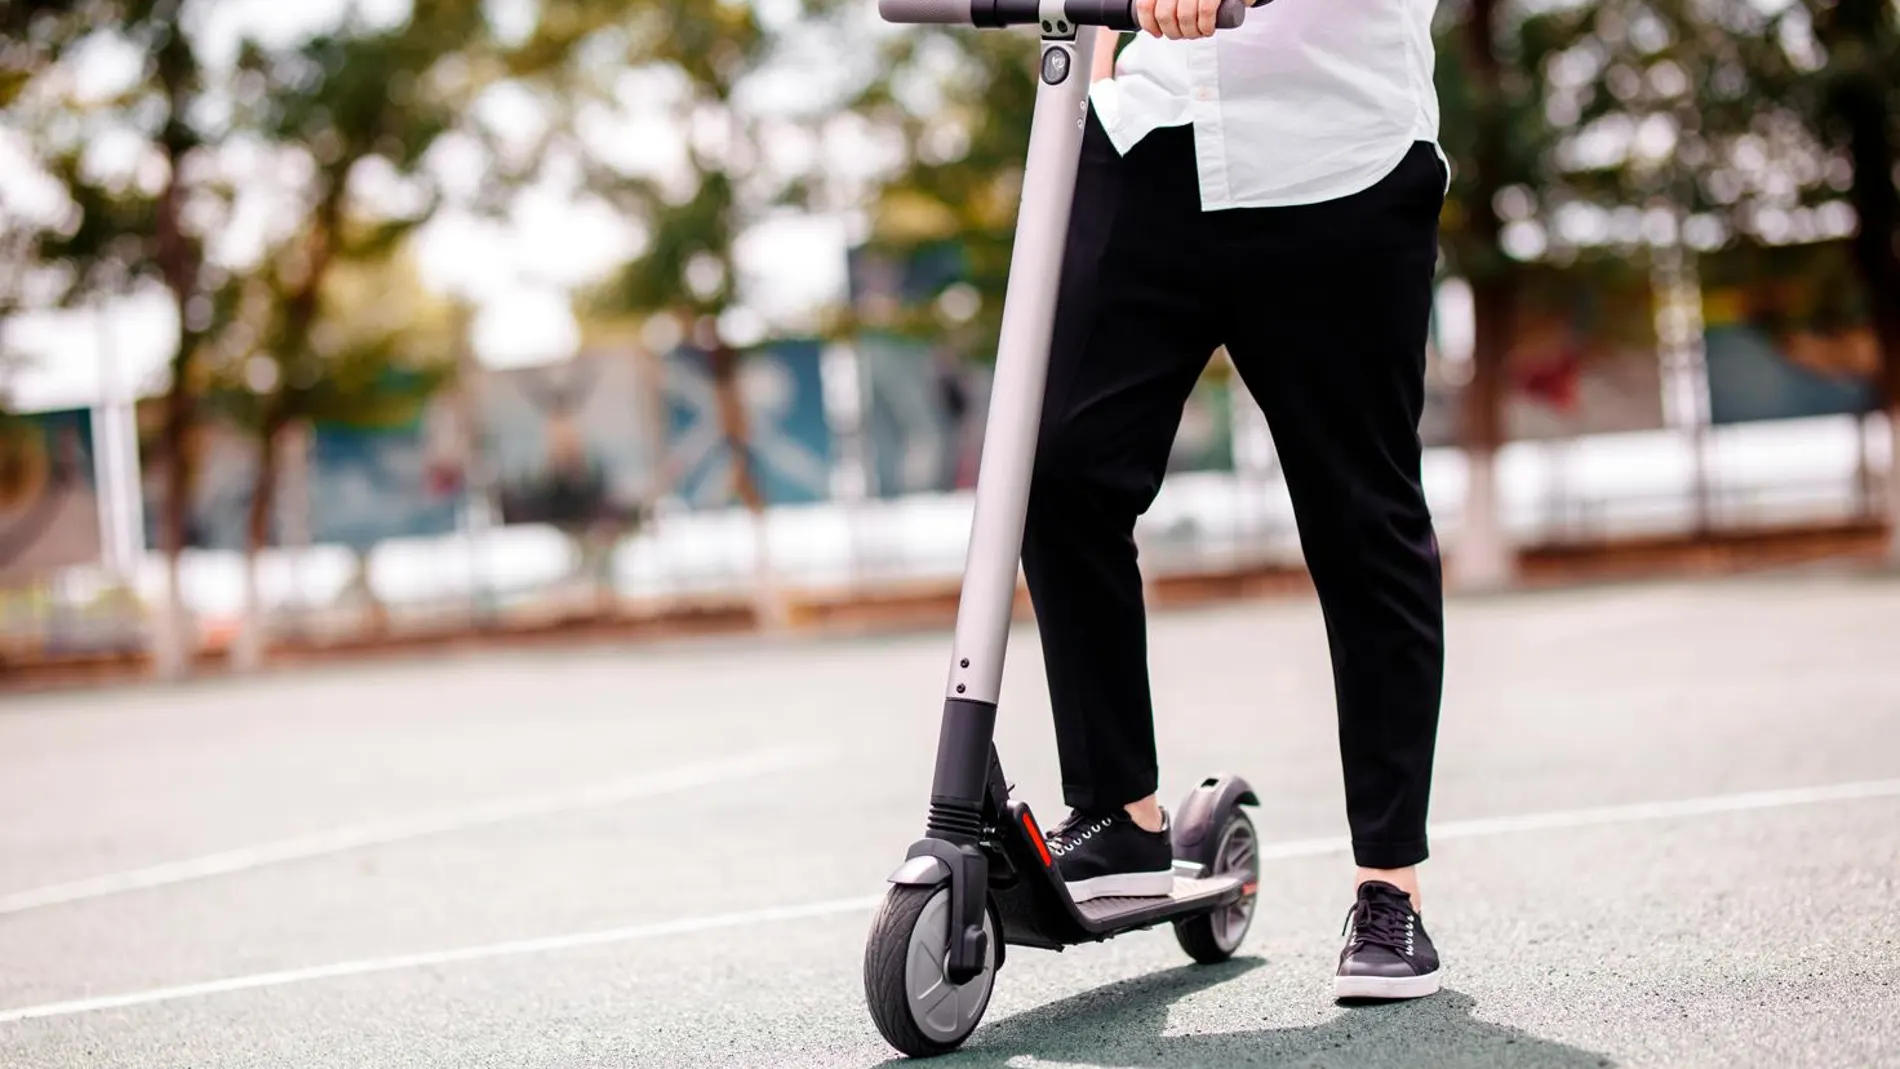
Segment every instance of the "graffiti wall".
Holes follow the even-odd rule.
[[[183,461],[188,467],[192,487],[184,513],[184,543],[187,548],[234,551],[244,549],[247,514],[257,472],[257,445],[237,429],[215,417],[198,419],[186,435]],[[136,408],[147,545],[157,550],[166,544],[162,536],[166,519],[166,497],[171,458],[163,440],[164,404],[159,398],[140,402]]]
[[[317,425],[310,436],[305,477],[308,500],[308,536],[316,544],[339,544],[363,551],[384,540],[448,535],[458,528],[465,501],[464,442],[449,398],[431,400],[416,420],[393,426]]]
[[[1509,382],[1505,415],[1506,434],[1511,440],[1534,440],[1660,429],[1664,424],[1660,363],[1654,325],[1655,306],[1647,274],[1638,268],[1595,265],[1588,270],[1526,266],[1507,363]],[[1443,318],[1435,320],[1427,358],[1427,399],[1420,431],[1427,446],[1452,446],[1460,440],[1464,389],[1470,374],[1469,362],[1447,360]]]
[[[1867,412],[1878,405],[1879,350],[1870,324],[1868,300],[1844,242],[1830,242],[1807,245],[1726,250],[1706,258],[1701,265],[1712,422],[1717,424]]]
[[[737,364],[737,391],[744,411],[751,469],[767,505],[814,503],[829,498],[833,446],[825,412],[820,343],[812,338],[771,342],[740,354]],[[732,452],[723,426],[711,360],[704,352],[682,347],[664,360],[663,385],[667,429],[664,479],[671,495],[693,508],[721,508],[737,503]]]
[[[100,504],[94,465],[92,419],[90,410],[78,409],[27,415],[0,415],[0,583],[15,584],[32,580],[56,569],[98,562],[102,556]]]
[[[656,451],[655,407],[641,356],[630,350],[594,350],[553,366],[483,372],[478,390],[478,408],[485,461],[505,523],[544,523],[564,527],[630,524],[637,519],[654,490]]]
[[[883,333],[867,333],[858,338],[857,351],[865,461],[872,496],[887,498],[913,493],[943,492],[974,487],[989,393],[989,369],[957,361],[954,356],[923,343]]]

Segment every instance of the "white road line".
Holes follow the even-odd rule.
[[[783,921],[848,914],[876,908],[882,895],[838,899],[619,928],[308,967],[102,997],[88,998],[0,1011],[0,1024],[35,1019],[67,1016],[310,981],[570,949]],[[1900,797],[1900,778],[1563,811],[1446,823],[1433,828],[1433,840],[1476,838],[1520,832],[1629,823],[1853,800]],[[1349,845],[1343,837],[1270,843],[1260,850],[1261,859],[1283,859],[1344,853]]]
[[[527,818],[600,807],[744,779],[812,764],[827,755],[809,746],[767,750],[727,759],[699,763],[596,783],[569,790],[501,798],[463,807],[411,814],[147,867],[0,895],[0,915],[251,870],[270,865],[328,855],[359,848],[484,827]]]
[[[547,952],[728,928],[865,911],[875,907],[883,896],[868,896],[642,925],[446,950],[361,960],[259,974],[120,995],[99,997],[0,1011],[0,1023],[70,1015],[333,978]]]
[[[1836,802],[1900,796],[1900,778],[1808,787],[1769,790],[1657,802],[1591,808],[1451,822],[1432,829],[1429,836],[1434,842],[1523,832],[1628,823]]]
[[[1780,789],[1648,803],[1640,803],[1438,823],[1431,826],[1428,838],[1433,843],[1521,832],[1619,824],[1842,801],[1900,796],[1900,778],[1811,787]],[[1264,860],[1304,858],[1349,852],[1350,839],[1340,836],[1262,844],[1258,855]]]

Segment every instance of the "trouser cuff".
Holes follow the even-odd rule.
[[[1120,810],[1128,804],[1158,793],[1158,776],[1152,774],[1113,786],[1086,786],[1067,783],[1063,785],[1063,801],[1073,809],[1090,813],[1102,813]]]
[[[1401,842],[1370,842],[1354,839],[1352,846],[1356,865],[1362,868],[1383,869],[1398,869],[1413,866],[1426,860],[1429,855],[1427,840],[1423,839]]]

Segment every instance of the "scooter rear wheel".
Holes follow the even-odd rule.
[[[1228,960],[1238,949],[1250,927],[1255,908],[1259,871],[1258,840],[1251,820],[1236,808],[1222,828],[1210,876],[1237,876],[1248,889],[1241,899],[1230,905],[1174,923],[1177,941],[1194,960],[1203,964],[1214,964]]]
[[[951,984],[945,974],[948,955],[950,896],[948,887],[893,886],[873,921],[866,949],[864,979],[868,1008],[881,1034],[897,1050],[915,1058],[947,1053],[961,1044],[975,1028],[986,1009],[993,990],[998,952],[998,934],[993,915],[986,910],[984,922],[990,948],[983,972],[965,984]]]

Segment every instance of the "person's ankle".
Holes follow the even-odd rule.
[[[1163,815],[1156,796],[1152,795],[1128,804],[1123,809],[1137,826],[1150,833],[1159,833],[1163,827]]]
[[[1416,865],[1399,869],[1376,869],[1361,867],[1357,869],[1354,885],[1355,895],[1360,886],[1369,882],[1385,882],[1407,893],[1414,911],[1422,914],[1422,901]]]

